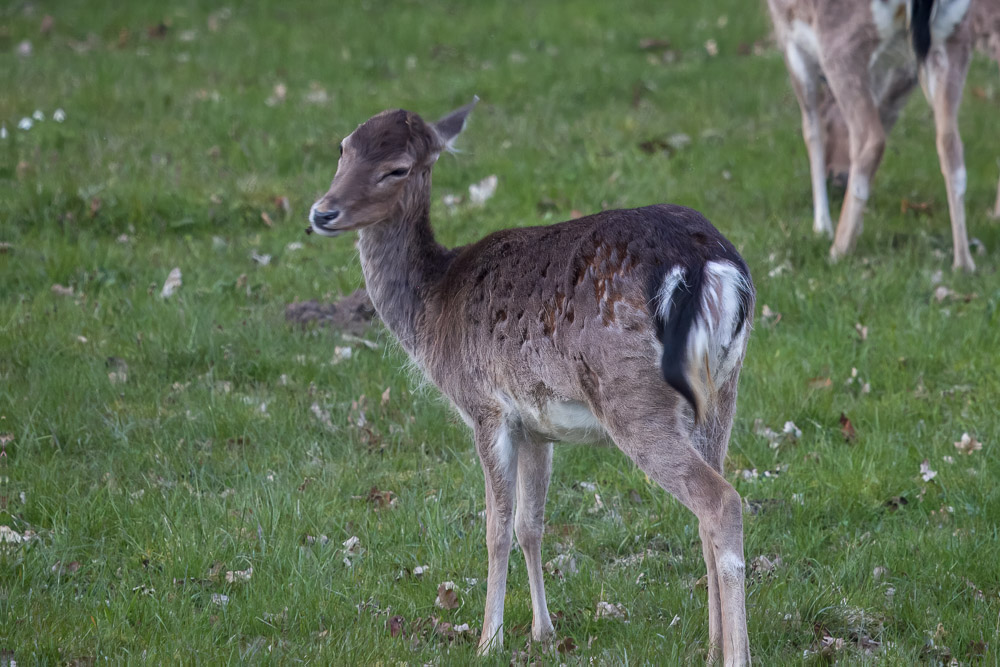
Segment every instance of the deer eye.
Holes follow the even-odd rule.
[[[408,168],[399,168],[383,174],[378,181],[381,182],[389,178],[397,178],[405,176],[409,173],[410,169]]]
[[[339,146],[339,154],[342,156],[344,152],[343,144],[342,142]]]

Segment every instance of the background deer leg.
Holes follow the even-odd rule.
[[[943,46],[935,46],[928,55],[924,68],[924,91],[933,109],[936,129],[936,143],[942,173],[945,181],[952,228],[954,260],[953,267],[957,270],[973,271],[975,267],[969,248],[966,224],[964,197],[967,180],[962,143],[958,128],[957,117],[970,57],[970,46],[967,39],[951,39]]]
[[[883,156],[885,144],[885,133],[876,104],[872,96],[866,63],[854,63],[846,60],[826,69],[828,81],[848,128],[851,158],[847,188],[833,244],[830,251],[831,258],[837,259],[851,252],[863,227],[863,216],[873,178]]]
[[[554,633],[546,602],[542,569],[541,544],[544,531],[544,508],[550,479],[553,444],[549,443],[524,442],[518,449],[516,507],[514,530],[524,555],[529,582],[533,614],[532,638],[537,641],[549,640]]]
[[[823,129],[819,104],[820,73],[818,64],[812,61],[793,43],[789,43],[786,48],[786,63],[791,74],[792,85],[799,103],[802,116],[802,131],[809,157],[814,207],[814,233],[833,237],[833,232],[826,183],[826,162]]]
[[[482,634],[479,645],[479,653],[484,654],[503,648],[503,617],[506,583],[514,520],[513,511],[519,447],[507,423],[499,417],[492,423],[480,419],[475,429],[475,442],[485,477],[486,519],[486,532],[488,559],[487,593]]]

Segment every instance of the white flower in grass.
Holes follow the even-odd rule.
[[[1,124],[3,125],[0,125],[0,140],[6,140],[8,136],[8,131],[5,124]]]
[[[931,481],[937,475],[937,471],[935,471],[930,468],[929,462],[926,458],[920,465],[920,471],[922,479],[926,482]]]
[[[53,120],[60,123],[65,121],[66,115],[63,109],[59,108],[53,114]]]
[[[33,125],[33,120],[29,117],[24,117],[19,121],[18,125],[18,129],[26,131],[31,129]]]
[[[32,116],[36,121],[41,122],[45,120],[45,118],[44,113],[40,110],[35,110]]]

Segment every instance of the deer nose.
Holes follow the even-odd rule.
[[[316,210],[314,213],[314,222],[321,224],[330,223],[336,220],[341,215],[339,210],[324,211]]]

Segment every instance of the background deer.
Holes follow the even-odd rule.
[[[824,86],[821,92],[820,108],[825,132],[825,154],[827,175],[842,186],[846,185],[850,164],[849,132],[843,116],[828,88]],[[972,0],[969,10],[969,35],[977,48],[1000,65],[1000,0]],[[917,83],[916,76],[900,79],[896,91],[880,100],[879,111],[886,133],[890,132],[899,110]],[[1000,183],[998,183],[996,202],[991,213],[993,218],[1000,218]],[[957,38],[966,33],[958,33]]]
[[[544,505],[550,478],[553,441],[610,441],[697,515],[708,577],[710,660],[722,650],[727,665],[750,662],[744,598],[744,560],[740,495],[721,475],[736,404],[738,378],[751,327],[755,295],[747,266],[732,245],[696,210],[669,205],[606,212],[553,226],[503,230],[467,246],[448,250],[435,241],[429,219],[432,166],[460,132],[475,101],[432,124],[405,110],[384,111],[365,122],[342,142],[338,168],[330,190],[312,206],[309,231],[331,237],[355,229],[365,283],[378,314],[409,355],[451,401],[472,430],[485,478],[488,573],[485,615],[479,649],[484,653],[502,646],[503,610],[512,531],[525,554],[533,612],[532,639],[545,641],[555,634],[545,599],[541,553]]]
[[[966,173],[957,115],[970,57],[969,0],[767,0],[771,15],[802,114],[803,134],[809,155],[814,205],[814,232],[833,235],[826,189],[826,155],[821,108],[822,82],[826,82],[846,125],[849,138],[849,168],[844,201],[830,253],[835,259],[851,252],[861,231],[863,214],[873,178],[883,154],[887,129],[893,124],[910,90],[919,77],[934,113],[939,159],[946,186],[952,229],[955,268],[971,271],[975,268],[968,246],[964,201]]]

